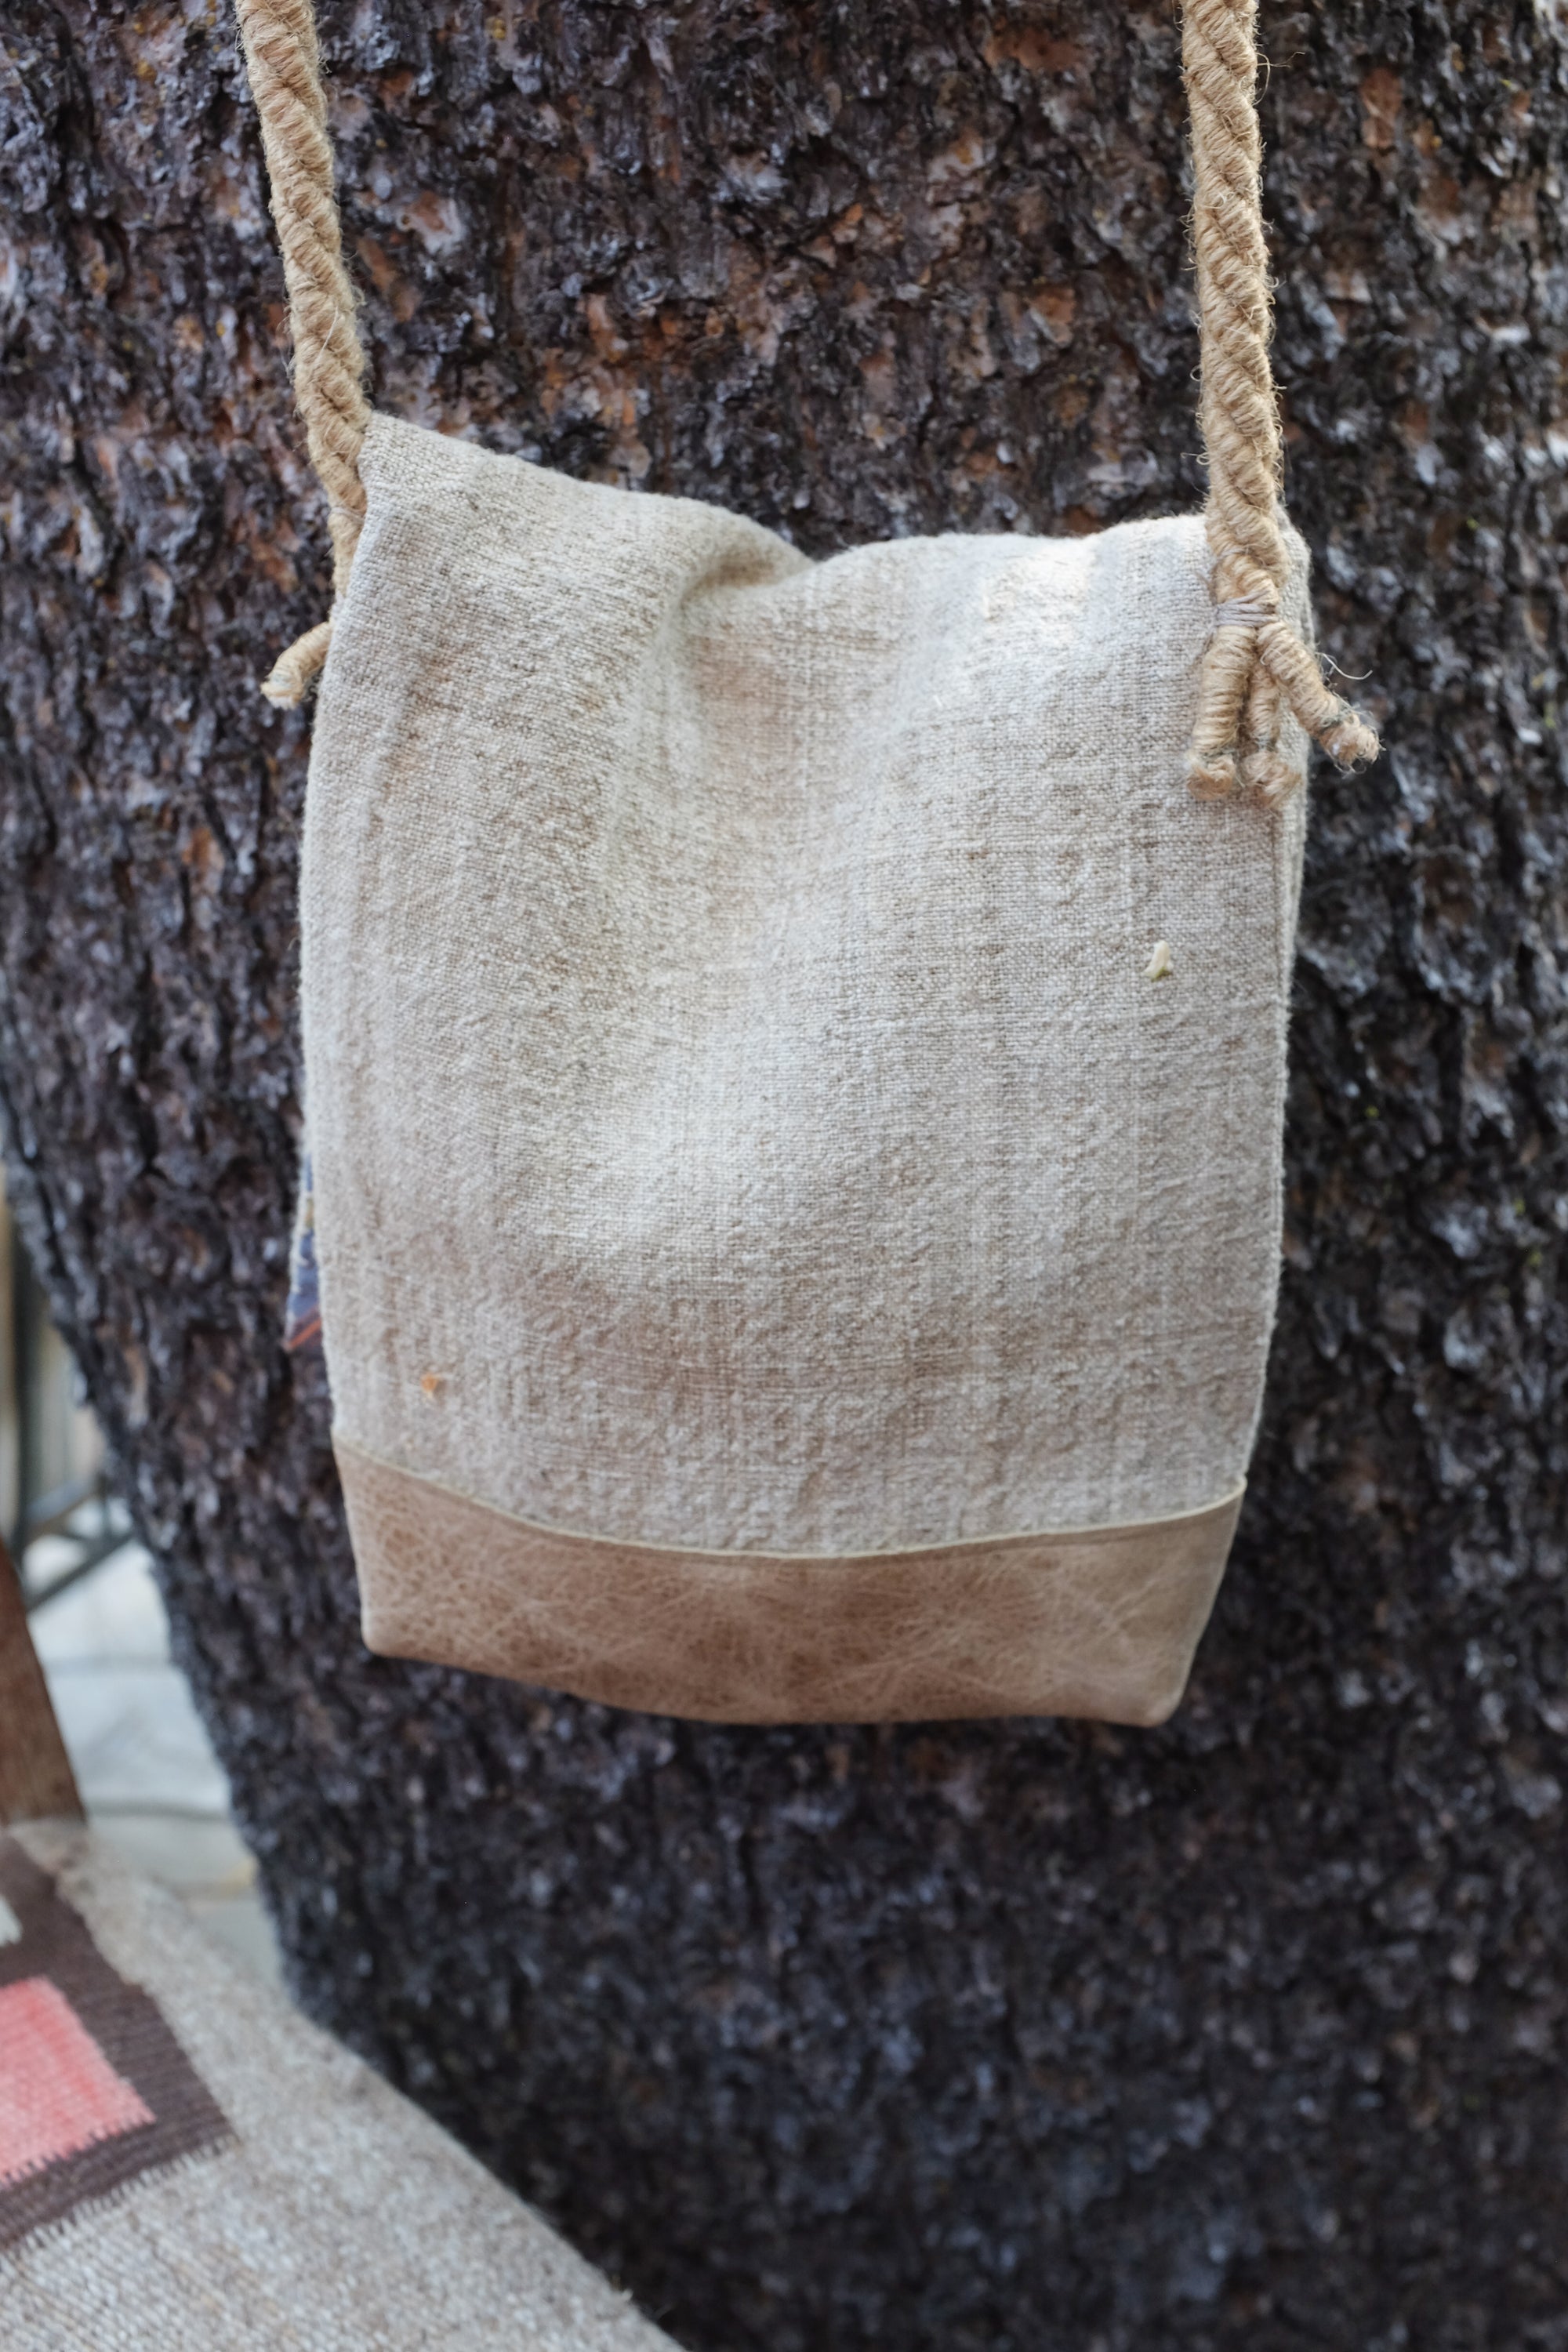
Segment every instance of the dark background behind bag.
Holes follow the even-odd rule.
[[[1269,172],[1293,515],[1313,542],[1329,649],[1379,687],[1391,755],[1365,778],[1318,782],[1295,1047],[1287,1280],[1263,1444],[1234,1566],[1187,1709],[1153,1737],[1035,1725],[868,1732],[679,1729],[363,1658],[315,1370],[277,1351],[296,1123],[291,939],[306,722],[268,715],[253,689],[272,649],[324,609],[327,554],[276,349],[283,301],[231,25],[163,9],[16,0],[4,38],[7,509],[1,1059],[15,1190],[58,1311],[86,1368],[253,1834],[304,1999],[538,2199],[679,2336],[712,2347],[1462,2347],[1568,2344],[1564,2163],[1564,1231],[1568,1219],[1561,596],[1564,49],[1551,11],[1473,5],[1266,10]],[[564,468],[715,497],[820,551],[900,528],[1081,528],[1197,503],[1174,17],[1070,6],[780,9],[356,5],[325,8],[348,229],[384,407],[472,427]]]

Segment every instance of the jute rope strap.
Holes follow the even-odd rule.
[[[251,89],[258,107],[271,192],[271,207],[280,243],[293,340],[295,394],[306,427],[310,459],[329,498],[335,597],[346,585],[366,506],[358,461],[371,412],[363,386],[366,364],[354,323],[355,299],[344,265],[312,0],[236,0]],[[281,656],[261,690],[277,704],[296,705],[325,659],[332,625],[319,624]]]
[[[1210,475],[1205,523],[1214,561],[1215,622],[1202,666],[1199,705],[1188,764],[1191,788],[1202,797],[1223,796],[1245,782],[1277,804],[1295,789],[1300,775],[1278,747],[1285,706],[1342,768],[1375,758],[1379,742],[1370,724],[1327,688],[1315,657],[1279,610],[1289,570],[1280,499],[1282,443],[1270,356],[1272,301],[1261,206],[1261,142],[1257,108],[1256,0],[1185,0],[1183,19],[1184,71],[1189,103],[1195,182],[1194,224],[1200,325],[1200,421]]]
[[[1194,226],[1200,324],[1200,421],[1210,476],[1205,521],[1213,558],[1214,623],[1202,662],[1199,704],[1188,763],[1190,786],[1201,797],[1224,796],[1245,785],[1277,804],[1300,784],[1300,772],[1279,745],[1286,709],[1345,768],[1376,757],[1379,743],[1371,725],[1326,687],[1316,658],[1279,610],[1289,567],[1280,499],[1282,442],[1269,355],[1273,310],[1261,208],[1261,143],[1257,108],[1256,0],[1184,0],[1184,72],[1190,107],[1195,184]],[[336,595],[345,587],[365,508],[357,463],[369,416],[353,290],[343,264],[312,0],[236,0],[251,84],[258,105],[285,270],[295,352],[294,383],[312,462],[330,497]],[[331,621],[316,626],[283,655],[261,690],[277,703],[297,704],[327,655]]]

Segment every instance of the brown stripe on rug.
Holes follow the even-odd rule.
[[[146,2174],[216,2149],[234,2139],[232,2129],[148,1993],[120,1977],[100,1952],[81,1917],[14,1839],[0,1837],[0,2249],[66,2221],[89,2201],[118,2195]]]

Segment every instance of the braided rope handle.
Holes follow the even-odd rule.
[[[1376,758],[1379,740],[1367,720],[1327,688],[1316,657],[1279,610],[1289,570],[1281,505],[1282,443],[1271,363],[1272,301],[1261,205],[1261,141],[1257,107],[1256,0],[1183,0],[1183,68],[1190,110],[1195,186],[1194,229],[1200,327],[1200,422],[1210,477],[1205,524],[1213,558],[1214,625],[1204,654],[1187,778],[1199,798],[1224,797],[1245,786],[1279,806],[1303,779],[1279,744],[1288,710],[1343,769]],[[296,398],[306,425],[310,456],[329,496],[336,598],[345,588],[365,509],[357,461],[369,419],[353,289],[344,267],[312,0],[235,0],[251,85],[258,110],[289,302]],[[261,690],[277,704],[296,705],[326,657],[331,621],[320,624],[282,655]]]
[[[1279,748],[1283,712],[1287,708],[1342,769],[1376,758],[1379,740],[1368,721],[1327,688],[1317,659],[1279,611],[1289,568],[1281,507],[1282,439],[1271,364],[1272,302],[1261,201],[1261,140],[1257,106],[1256,0],[1184,0],[1183,56],[1194,166],[1194,228],[1200,326],[1200,423],[1210,477],[1205,515],[1216,616],[1202,665],[1198,709],[1188,762],[1189,783],[1198,797],[1224,797],[1244,782],[1277,806],[1299,786],[1301,772]]]
[[[273,214],[282,254],[294,349],[294,387],[313,467],[327,492],[333,553],[334,602],[346,586],[366,507],[358,460],[372,411],[363,391],[365,360],[355,325],[355,298],[345,267],[312,0],[235,0],[249,79],[259,115]],[[297,705],[325,660],[332,627],[330,619],[309,631],[281,656],[260,690],[277,705]]]

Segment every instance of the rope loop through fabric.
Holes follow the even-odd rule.
[[[1197,712],[1188,760],[1188,783],[1199,798],[1225,797],[1247,787],[1277,806],[1300,786],[1302,772],[1280,743],[1287,711],[1345,769],[1376,758],[1379,740],[1367,719],[1328,688],[1316,656],[1279,611],[1290,565],[1281,504],[1282,440],[1270,357],[1272,299],[1261,205],[1261,141],[1257,105],[1256,0],[1183,0],[1183,58],[1194,165],[1194,238],[1200,328],[1200,422],[1209,473],[1205,527],[1213,558],[1214,621],[1202,655]],[[258,111],[285,273],[294,347],[294,383],[312,464],[329,496],[336,599],[345,588],[365,510],[358,459],[370,415],[353,289],[344,265],[312,0],[235,0],[251,85]],[[310,630],[279,661],[261,690],[277,704],[297,704],[327,656],[331,621]]]

